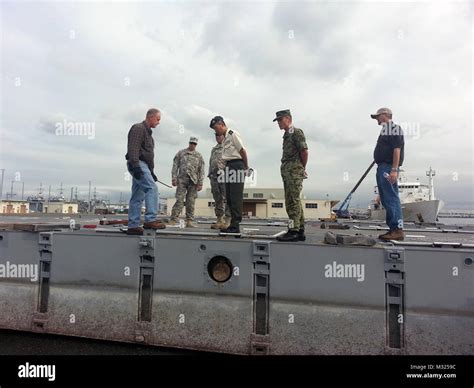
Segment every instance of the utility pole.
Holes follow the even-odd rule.
[[[90,214],[91,210],[91,181],[89,181],[89,186],[88,203],[88,214]]]
[[[24,198],[24,180],[22,183],[22,197],[21,199],[23,202]]]
[[[60,189],[59,187],[60,193],[60,197],[63,197],[63,184],[61,181],[60,185]]]
[[[96,187],[94,187],[93,194],[93,210],[91,211],[95,212],[95,209],[97,205],[97,198]]]
[[[10,193],[7,193],[6,196],[7,201],[10,196],[10,201],[14,200],[13,199],[13,196],[16,196],[16,193],[13,193],[13,189],[14,181],[11,181],[11,188]]]
[[[2,174],[1,175],[0,195],[0,201],[2,200],[3,196],[3,189],[4,175],[5,169],[1,169]]]

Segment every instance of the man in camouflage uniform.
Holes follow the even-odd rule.
[[[208,176],[210,180],[212,194],[215,204],[215,213],[217,218],[217,222],[211,225],[211,229],[222,229],[227,228],[230,224],[230,220],[231,216],[229,207],[226,204],[226,197],[225,199],[226,191],[225,182],[219,182],[218,175],[224,173],[225,167],[225,162],[222,157],[224,135],[215,134],[217,144],[212,149],[209,164],[209,171]]]
[[[278,241],[294,242],[295,241],[305,241],[304,226],[304,215],[302,205],[300,198],[302,189],[302,184],[307,175],[305,170],[308,158],[308,149],[303,131],[299,128],[295,128],[292,123],[292,118],[290,110],[284,110],[276,112],[276,118],[272,121],[277,121],[280,129],[285,131],[283,138],[283,152],[281,162],[281,174],[284,185],[286,211],[290,220],[289,230],[286,234],[277,238]]]
[[[176,187],[176,202],[172,209],[170,225],[176,224],[185,202],[186,204],[186,227],[197,227],[193,224],[195,200],[197,196],[197,192],[202,190],[204,175],[204,169],[205,167],[203,158],[201,154],[195,150],[198,142],[197,137],[191,137],[189,141],[189,147],[178,152],[174,157],[172,171],[172,185]]]

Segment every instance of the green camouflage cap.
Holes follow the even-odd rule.
[[[276,112],[276,116],[273,120],[273,122],[278,120],[278,119],[286,116],[290,116],[291,118],[291,113],[289,109],[285,109],[287,110],[283,110]]]
[[[189,143],[199,144],[198,143],[198,138],[196,137],[190,137]]]

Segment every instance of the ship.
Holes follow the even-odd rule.
[[[404,221],[408,222],[427,223],[435,224],[438,220],[438,215],[444,204],[442,200],[435,198],[434,189],[434,177],[436,172],[430,167],[426,174],[429,180],[427,184],[422,184],[419,180],[413,181],[408,180],[404,170],[400,170],[398,181],[399,195],[402,208]],[[380,201],[377,185],[373,188],[376,196],[369,206],[369,218],[373,220],[385,220],[386,213]]]

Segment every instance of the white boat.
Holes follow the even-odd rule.
[[[399,192],[402,208],[404,221],[414,222],[433,223],[437,222],[438,214],[441,209],[444,205],[443,201],[435,198],[433,177],[435,176],[435,171],[431,168],[425,173],[429,178],[428,185],[420,183],[418,179],[414,181],[407,180],[404,171],[400,170],[398,181]],[[380,202],[377,185],[374,189],[376,196],[369,207],[370,213],[370,219],[377,220],[385,220],[385,210]]]

